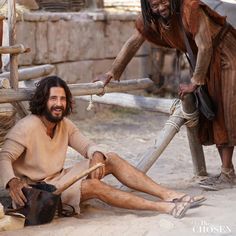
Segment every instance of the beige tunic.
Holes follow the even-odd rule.
[[[38,117],[34,115],[29,115],[17,123],[10,131],[5,138],[5,142],[0,153],[0,177],[5,187],[10,179],[16,176],[24,180],[29,183],[40,181],[44,181],[53,184],[57,187],[73,176],[78,174],[89,166],[89,160],[86,160],[75,166],[73,168],[63,169],[68,146],[73,148],[86,158],[91,157],[95,151],[101,151],[96,145],[83,136],[79,130],[69,119],[65,118],[56,126],[54,137],[50,138],[46,133],[46,127]],[[62,200],[67,203],[74,205],[79,212],[80,190],[81,181],[78,181],[75,185],[71,187],[62,194]]]

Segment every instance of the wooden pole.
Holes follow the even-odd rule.
[[[48,64],[44,65],[43,65],[27,68],[23,68],[18,70],[18,80],[21,81],[29,80],[33,79],[37,79],[40,77],[46,76],[53,72],[53,71],[55,68],[55,66]],[[6,78],[10,78],[10,72],[5,72],[1,74],[0,73],[0,78],[2,77]]]
[[[143,89],[147,88],[154,83],[151,80],[146,78],[147,79],[141,79],[129,80],[118,82],[111,82],[105,87],[105,91],[109,93],[110,92],[121,92],[126,91]],[[30,100],[33,94],[34,94],[35,88],[20,88],[16,91],[12,89],[0,89],[0,103],[7,103],[17,101],[25,101]],[[68,85],[71,91],[73,96],[88,95],[94,94],[98,94],[103,92],[103,86],[100,82],[96,82],[94,83],[72,84]]]
[[[137,168],[145,173],[147,172],[156,161],[168,145],[175,135],[179,130],[180,127],[185,123],[185,119],[181,117],[182,113],[179,107],[176,107],[173,114],[170,116],[164,127],[161,131],[159,135],[156,140],[155,146],[149,148],[142,156],[137,166]]]
[[[75,176],[71,179],[62,186],[55,191],[54,190],[53,194],[58,195],[60,194],[67,189],[76,182],[82,178],[86,176],[98,168],[102,167],[103,166],[105,165],[101,163],[97,163],[97,164],[89,168],[76,176]]]
[[[181,111],[180,106],[176,106],[173,114],[169,118],[161,132],[156,140],[155,146],[148,148],[146,152],[142,156],[139,162],[136,167],[138,169],[145,173],[148,171],[157,160],[162,153],[179,130],[179,128],[187,121],[183,116],[183,112]],[[204,156],[203,150],[201,146],[197,137],[197,133],[198,127],[192,127],[188,129],[188,133],[190,149],[192,156],[193,163],[194,169],[194,174],[202,176],[207,175]],[[182,105],[184,112],[191,114],[196,110],[196,106],[194,100],[193,94],[188,94],[183,98]],[[120,189],[124,190],[128,190],[127,186],[121,185]]]
[[[30,48],[26,48],[21,44],[16,44],[18,45],[8,46],[4,46],[0,47],[0,54],[17,54],[30,52]]]
[[[93,102],[111,105],[117,105],[119,106],[131,108],[144,110],[151,111],[160,112],[169,114],[171,105],[172,105],[173,101],[173,99],[158,98],[152,97],[148,97],[140,96],[124,93],[109,93],[111,94],[106,94],[101,97],[99,96],[93,96],[92,101],[93,99]],[[79,98],[83,100],[90,101],[90,96],[80,96]]]
[[[9,45],[11,46],[16,44],[16,4],[15,0],[8,0],[8,18],[9,38]],[[18,87],[18,67],[17,54],[11,54],[10,57],[10,84],[13,89],[17,91]],[[13,102],[12,104],[16,109],[21,117],[22,117],[26,116],[28,112],[27,111],[23,105],[22,103]]]
[[[15,44],[16,42],[16,26],[15,28],[16,22],[16,5],[15,0],[8,0],[8,20],[9,38],[9,45],[11,46]],[[17,55],[10,55],[10,76],[11,74],[10,83],[12,88],[16,90],[17,90],[18,86],[18,66]]]
[[[207,173],[204,154],[202,146],[199,141],[198,134],[199,125],[192,127],[187,127],[187,135],[190,149],[193,163],[194,173],[196,175],[201,176],[205,176],[208,174]],[[186,94],[182,102],[183,110],[183,111],[189,114],[193,113],[196,109],[196,107],[195,102],[196,104],[195,98],[193,94]]]

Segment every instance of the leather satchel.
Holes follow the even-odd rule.
[[[216,108],[214,105],[212,100],[209,95],[208,90],[206,85],[200,85],[194,92],[195,98],[196,96],[196,101],[197,107],[204,117],[209,120],[213,120],[215,118],[215,114]],[[193,71],[194,71],[196,64],[196,59],[191,48],[190,44],[185,31],[184,28],[183,23],[181,18],[181,14],[179,12],[179,17],[180,27],[183,33],[185,45],[187,50],[187,53],[185,53],[189,63],[192,70]]]
[[[213,120],[215,117],[215,110],[214,105],[212,101],[209,96],[207,89],[208,88],[204,85],[200,85],[194,92],[194,94],[196,98],[196,103],[197,107],[201,113],[205,116],[205,118],[209,120]]]
[[[52,185],[40,182],[31,186],[31,188],[23,188],[22,190],[27,200],[24,206],[16,209],[8,209],[5,214],[11,215],[11,213],[19,213],[25,216],[25,226],[34,225],[39,225],[47,223],[50,223],[53,219],[57,211],[59,217],[66,216],[70,216],[75,215],[75,211],[73,207],[67,204],[65,204],[71,208],[69,209],[62,209],[61,194],[57,195],[53,193],[56,189],[56,187]]]

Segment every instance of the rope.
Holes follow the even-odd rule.
[[[94,83],[100,84],[102,87],[103,91],[100,93],[95,95],[99,96],[103,96],[105,93],[105,89],[104,82],[102,81],[97,81]],[[87,106],[86,110],[88,111],[92,110],[94,107],[92,95],[93,96],[92,94],[90,97],[88,108]]]
[[[91,94],[90,97],[88,108],[87,106],[86,110],[88,111],[92,110],[94,106],[92,96]]]
[[[170,125],[175,128],[178,133],[180,129],[180,126],[176,123],[173,121],[169,119],[168,121],[167,119],[166,125]]]
[[[199,120],[199,113],[197,108],[193,113],[187,113],[183,111],[183,109],[182,104],[180,99],[175,99],[172,104],[171,108],[170,109],[170,117],[165,124],[170,125],[175,128],[178,133],[180,129],[180,127],[177,123],[170,119],[173,117],[176,117],[185,119],[187,121],[184,123],[188,128],[193,127],[197,125]],[[175,114],[176,109],[177,110],[180,109],[181,113],[182,114]]]
[[[185,124],[188,128],[193,127],[194,127],[198,124],[199,120],[199,112],[197,108],[193,113],[187,113],[183,111],[183,108],[181,104],[181,111],[183,115],[184,119],[188,120],[185,123]]]

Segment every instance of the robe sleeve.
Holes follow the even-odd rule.
[[[196,65],[191,82],[198,85],[202,85],[205,84],[206,78],[207,73],[211,59],[213,50],[211,33],[210,28],[210,24],[209,19],[201,9],[199,11],[200,18],[199,19],[199,27],[196,33],[195,38],[195,42],[198,48],[197,58],[196,63]]]
[[[3,186],[6,187],[8,182],[13,178],[16,177],[13,168],[12,163],[19,158],[24,151],[25,149],[25,147],[19,143],[15,141],[10,139],[6,139],[2,148],[0,152],[0,178]]]
[[[106,157],[107,150],[106,149],[106,148],[101,145],[98,145],[93,142],[85,136],[82,133],[75,124],[70,121],[68,121],[70,127],[69,130],[69,146],[71,147],[77,151],[83,156],[86,158],[90,159],[92,158],[94,153],[96,152],[100,152],[101,153]]]

